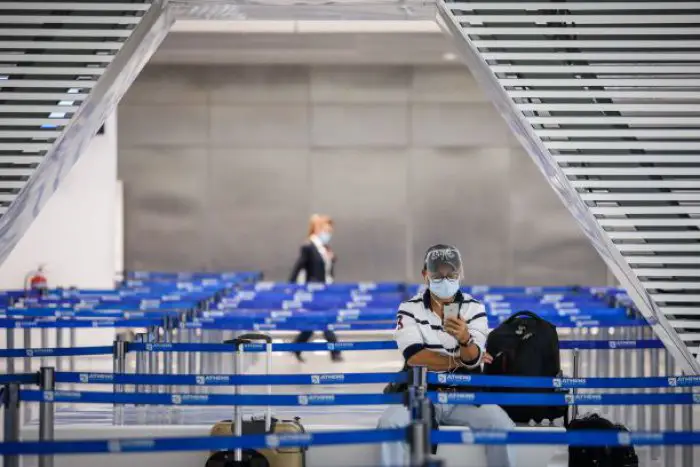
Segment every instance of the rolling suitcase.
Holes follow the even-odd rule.
[[[278,447],[274,448],[233,450],[212,452],[204,467],[305,467],[306,461],[306,448],[300,447]],[[224,420],[217,423],[212,427],[210,434],[216,436],[264,435],[289,433],[300,434],[306,433],[297,416],[292,420],[280,420],[272,417],[270,405],[263,417],[254,417],[250,420],[243,421],[240,406],[234,406],[234,420]],[[272,338],[266,335],[257,333],[248,333],[226,342],[234,345],[235,351],[235,373],[239,374],[243,366],[243,344],[261,341],[266,343],[266,373],[271,374]],[[235,386],[235,395],[240,393],[239,387]],[[269,384],[267,393],[271,395],[271,388]]]

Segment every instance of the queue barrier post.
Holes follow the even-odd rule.
[[[9,325],[5,330],[6,336],[7,349],[14,350],[15,348],[15,329]],[[7,358],[6,363],[7,373],[11,374],[15,373],[15,358]]]
[[[118,335],[113,345],[113,372],[116,374],[122,374],[126,373],[126,364],[127,342],[122,335]],[[113,404],[113,425],[123,425],[124,410],[123,405],[119,404]],[[121,384],[113,384],[113,393],[117,394],[125,392],[125,386]]]
[[[573,357],[572,374],[574,379],[579,378],[580,376],[580,349],[573,349]],[[571,409],[571,415],[570,420],[576,419],[578,415],[578,408],[576,404],[572,404]],[[577,390],[572,388],[572,394],[575,395],[577,394]]]
[[[676,410],[676,406],[664,406],[665,414],[665,431],[676,431],[676,419],[675,414]],[[664,446],[664,467],[674,467],[676,458],[676,446]],[[675,374],[675,362],[672,356],[669,352],[666,352],[665,359],[665,371],[667,375],[671,375]],[[677,388],[667,391],[673,393],[677,392]]]
[[[156,352],[150,351],[147,355],[148,360],[146,369],[147,373],[151,374],[160,373],[158,356],[160,352]],[[158,343],[158,335],[157,328],[151,326],[147,333],[147,339],[148,343]],[[150,385],[150,393],[158,393],[158,386],[154,385]]]
[[[173,339],[176,332],[173,325],[173,319],[168,315],[164,320],[164,324],[162,330],[162,342],[170,344],[173,343]],[[173,375],[173,356],[172,352],[163,352],[163,374],[168,375]],[[173,386],[165,385],[163,388],[163,392],[168,393],[174,392]]]
[[[50,347],[49,342],[49,328],[44,327],[40,329],[40,348],[46,348]],[[40,363],[41,367],[45,367],[48,363],[48,359],[45,357],[40,357]]]
[[[660,349],[650,349],[650,361],[651,377],[658,377],[661,375],[660,370]],[[656,405],[651,407],[650,423],[651,431],[661,431],[661,407]],[[655,462],[660,460],[661,453],[661,446],[651,446],[651,460]],[[654,336],[651,328],[647,328],[647,333],[646,338],[648,339]],[[661,394],[662,390],[657,388],[650,391],[655,394]]]
[[[428,465],[430,459],[431,439],[430,441],[431,423],[431,411],[430,402],[427,396],[427,368],[423,366],[412,367],[409,373],[408,396],[408,406],[411,417],[411,424],[409,428],[409,440],[411,465],[414,467],[422,467]]]
[[[54,441],[54,421],[55,411],[53,398],[45,396],[40,403],[39,410],[39,440],[43,442]],[[39,381],[41,390],[46,394],[52,394],[55,389],[55,369],[51,367],[41,367],[39,374]],[[45,455],[40,455],[38,463],[39,467],[53,467],[54,463],[54,454],[47,454]]]
[[[235,354],[234,360],[235,362],[234,375],[238,375],[241,374],[243,366],[243,355],[242,346],[246,341],[236,339],[232,341],[226,341],[226,343],[233,343]],[[238,437],[242,436],[243,432],[242,426],[243,422],[243,418],[240,405],[235,405],[233,418],[234,424],[234,436]],[[243,457],[243,452],[241,448],[234,450],[234,462],[238,463],[242,463]],[[239,385],[234,385],[234,395],[238,396],[241,393]]]
[[[683,405],[681,408],[682,430],[686,432],[693,432],[693,405]],[[682,467],[694,467],[693,457],[694,445],[684,445],[681,449],[681,463]],[[694,391],[694,387],[688,387],[686,391],[692,394]]]
[[[135,374],[140,375],[148,373],[147,368],[147,353],[140,351],[136,353],[135,360]],[[147,333],[137,333],[135,336],[135,343],[140,344],[147,344]],[[150,392],[150,386],[142,385],[136,385],[136,392]]]
[[[187,367],[188,361],[188,353],[182,352],[177,353],[177,367],[176,374],[191,374]],[[185,320],[181,319],[178,324],[177,334],[175,342],[180,343],[185,343],[186,328],[185,327]],[[190,392],[190,388],[188,386],[184,386],[179,390],[182,392]]]
[[[55,333],[55,338],[56,348],[65,348],[64,341],[64,328],[56,328]],[[56,357],[55,362],[56,368],[59,372],[64,370],[64,366],[65,357]]]
[[[16,383],[12,383],[2,387],[2,401],[4,409],[4,442],[7,443],[19,441],[20,429],[20,401],[19,394],[20,386]],[[4,456],[4,467],[20,467],[20,457],[15,455]]]
[[[69,347],[73,348],[77,347],[77,328],[69,328]],[[69,359],[69,372],[76,372],[76,357],[72,356]]]
[[[23,328],[23,347],[26,349],[32,349],[32,328]],[[26,373],[32,373],[32,359],[27,351],[27,356],[24,357],[23,362],[23,371]],[[32,407],[28,404],[24,404],[23,417],[24,423],[28,423],[31,419],[32,415]]]

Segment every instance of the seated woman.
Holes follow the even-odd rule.
[[[425,292],[401,304],[398,312],[395,339],[404,358],[407,366],[426,366],[429,371],[467,373],[479,372],[482,362],[491,358],[484,351],[488,330],[486,313],[483,305],[470,297],[461,293],[459,288],[463,273],[461,255],[455,247],[444,245],[435,245],[426,252],[422,273],[428,288]],[[466,426],[474,429],[511,430],[515,425],[505,412],[497,405],[463,405],[435,404],[435,417],[438,424],[456,426]],[[395,467],[409,465],[409,453],[406,443],[395,442],[382,445],[382,465]],[[379,428],[397,428],[407,426],[410,422],[409,410],[403,406],[392,406],[380,417]],[[513,457],[509,447],[501,445],[490,445],[485,447],[488,467],[512,467]],[[437,385],[428,388],[433,391],[456,391],[469,389],[465,388]],[[443,316],[446,304],[456,304],[458,308],[457,316]]]

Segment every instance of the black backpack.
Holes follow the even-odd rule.
[[[569,454],[569,467],[639,467],[639,462],[638,457],[633,446],[629,445],[627,446],[571,446],[568,448]],[[596,414],[591,414],[581,418],[572,420],[566,430],[612,430],[624,432],[628,432],[627,428],[622,425],[616,424]]]
[[[486,351],[493,356],[493,363],[484,366],[484,374],[497,375],[551,377],[561,377],[561,371],[558,334],[555,326],[530,311],[521,311],[511,316],[490,333],[487,340]],[[528,423],[531,419],[538,423],[545,419],[552,420],[567,416],[568,406],[502,406],[515,423]],[[552,388],[491,388],[493,392],[541,393],[562,391]]]

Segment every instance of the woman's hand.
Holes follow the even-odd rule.
[[[491,364],[493,361],[493,357],[488,352],[484,352],[482,359],[482,363],[487,364]]]
[[[458,342],[462,345],[467,343],[470,338],[470,334],[467,328],[466,324],[462,319],[453,317],[448,317],[445,321],[443,326],[446,332],[456,338]]]

